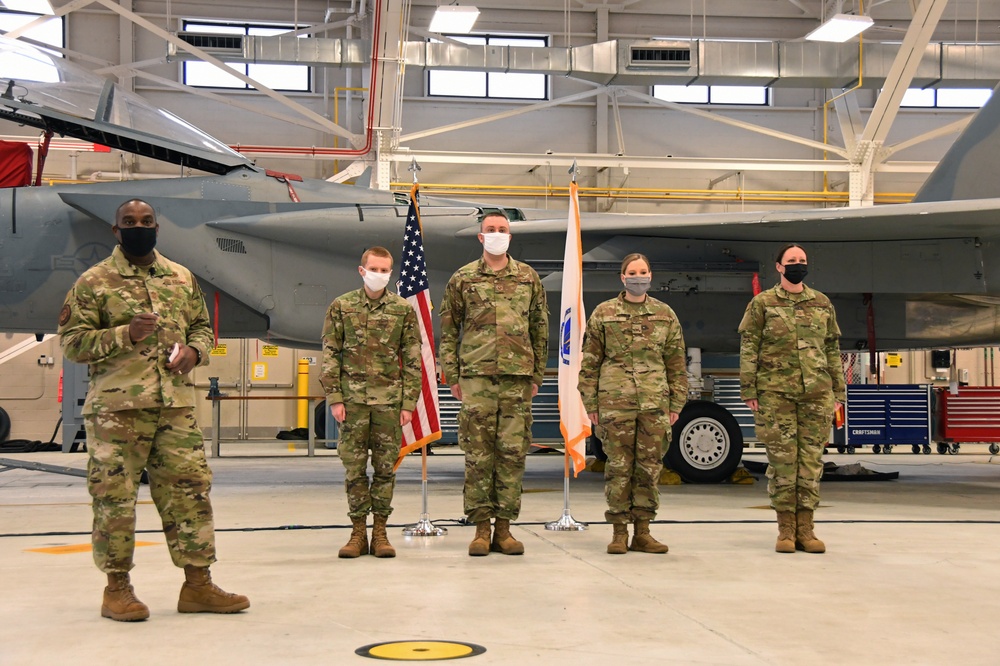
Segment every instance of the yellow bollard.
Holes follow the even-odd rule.
[[[297,395],[303,398],[297,401],[297,428],[308,428],[308,417],[309,401],[305,398],[309,395],[308,391],[309,385],[309,363],[308,359],[300,358],[297,365]],[[290,443],[288,448],[294,451],[294,444]]]

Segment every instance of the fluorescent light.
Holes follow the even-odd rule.
[[[437,33],[453,33],[466,34],[470,32],[480,13],[476,7],[470,6],[446,5],[448,6],[438,6],[429,26],[429,31]]]
[[[807,35],[805,39],[814,41],[837,42],[846,42],[874,24],[872,17],[843,14],[836,14]]]
[[[2,4],[7,8],[14,11],[20,11],[39,14],[54,14],[54,10],[48,0],[2,0]]]

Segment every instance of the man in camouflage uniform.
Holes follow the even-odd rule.
[[[462,404],[458,419],[459,443],[465,455],[464,509],[469,521],[477,525],[476,535],[468,548],[471,556],[486,556],[491,550],[510,555],[523,554],[523,544],[510,534],[510,522],[519,515],[525,461],[531,438],[531,401],[542,384],[548,349],[548,311],[545,292],[535,270],[507,255],[510,238],[510,223],[502,213],[489,213],[482,218],[479,239],[484,245],[483,257],[459,269],[447,283],[440,311],[441,327],[440,359],[445,379],[451,386],[452,393]],[[490,539],[490,519],[495,518],[495,531]]]
[[[213,336],[203,295],[193,273],[153,250],[159,229],[152,206],[141,200],[129,200],[118,208],[113,232],[120,243],[110,257],[83,273],[68,294],[59,317],[59,335],[64,355],[72,361],[89,364],[91,380],[83,410],[89,455],[87,487],[93,499],[93,555],[98,568],[108,576],[100,614],[118,621],[146,620],[149,608],[135,597],[129,573],[133,566],[136,521],[135,504],[143,468],[148,472],[151,495],[159,513],[173,563],[184,568],[186,580],[179,593],[178,612],[233,613],[250,607],[246,596],[226,593],[212,583],[208,567],[216,561],[213,516],[209,495],[212,475],[205,458],[203,435],[195,420],[195,391],[189,374],[196,365],[207,364]]]
[[[607,549],[609,554],[625,554],[627,550],[665,554],[669,548],[650,535],[649,524],[655,517],[659,504],[658,484],[663,458],[671,440],[671,427],[676,421],[687,399],[686,350],[680,323],[670,306],[645,294],[652,282],[648,259],[640,254],[630,254],[623,260],[621,277],[626,289],[616,298],[603,302],[594,309],[588,322],[583,349],[578,387],[586,410],[592,422],[600,428],[600,435],[607,458],[605,469],[606,520],[613,525],[613,538]],[[635,524],[632,544],[627,548],[629,521]]]
[[[386,290],[392,266],[392,255],[383,247],[372,247],[362,255],[359,271],[364,282],[363,288],[345,294],[334,300],[327,311],[322,336],[324,355],[321,383],[326,393],[332,416],[340,423],[339,455],[345,467],[345,485],[353,528],[349,541],[339,552],[340,558],[355,558],[369,552],[366,524],[369,511],[375,515],[370,550],[377,557],[395,557],[395,550],[388,541],[385,525],[390,514],[395,477],[393,468],[399,454],[403,427],[410,423],[421,388],[421,340],[416,313],[406,300]],[[373,469],[370,485],[367,473],[369,448]]]
[[[767,474],[771,506],[776,510],[779,528],[776,552],[790,553],[797,549],[818,553],[825,552],[825,544],[814,535],[813,513],[819,504],[819,481],[822,474],[822,453],[827,442],[835,407],[847,399],[839,347],[840,332],[833,305],[826,296],[802,283],[807,271],[806,253],[797,245],[788,245],[777,254],[776,267],[781,279],[778,285],[755,296],[749,304],[739,327],[741,335],[741,397],[754,413],[757,437],[765,445],[769,463]]]

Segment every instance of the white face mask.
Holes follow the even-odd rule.
[[[378,292],[384,289],[388,284],[391,276],[391,272],[387,273],[379,273],[361,268],[364,272],[362,277],[365,286],[372,292]]]
[[[511,237],[509,233],[492,232],[483,234],[483,244],[486,252],[493,255],[502,255],[506,253],[508,249]]]

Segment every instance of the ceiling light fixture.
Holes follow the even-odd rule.
[[[54,14],[54,11],[49,0],[3,0],[0,3],[8,9],[14,11],[19,11],[38,14]]]
[[[480,13],[476,7],[470,6],[446,5],[448,6],[438,6],[429,26],[429,31],[436,33],[446,33],[469,34]]]
[[[845,14],[836,14],[805,36],[805,40],[843,43],[856,36],[873,25],[874,21],[871,17]]]

